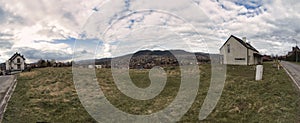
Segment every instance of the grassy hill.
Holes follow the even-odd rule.
[[[299,93],[293,85],[291,81],[284,71],[273,68],[269,62],[264,65],[264,79],[261,81],[254,81],[255,70],[254,66],[227,66],[227,78],[221,98],[217,105],[216,109],[209,115],[207,119],[201,122],[265,122],[295,122],[299,121],[300,102]],[[43,68],[41,69],[35,69],[30,72],[23,73],[18,76],[18,84],[14,93],[8,105],[8,108],[4,116],[3,122],[96,122],[85,110],[79,101],[72,79],[72,73],[71,68]],[[168,80],[165,88],[160,95],[151,100],[145,101],[140,101],[134,100],[126,96],[119,91],[113,82],[110,69],[100,69],[96,70],[99,83],[106,94],[108,99],[113,105],[122,110],[134,114],[149,114],[160,110],[172,102],[180,85],[180,72],[178,68],[169,68],[165,68],[168,75]],[[200,65],[200,71],[201,81],[197,97],[191,108],[182,118],[180,122],[198,122],[198,117],[199,111],[208,90],[210,79],[210,65]],[[130,70],[130,74],[133,81],[138,87],[147,87],[150,83],[148,76],[149,70]]]

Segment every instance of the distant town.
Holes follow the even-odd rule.
[[[181,54],[182,59],[184,59],[184,55],[189,54],[187,55],[194,54],[197,60],[197,64],[208,64],[211,62],[211,58],[217,58],[222,64],[241,65],[251,65],[262,64],[262,62],[277,60],[284,60],[288,61],[299,62],[300,54],[300,50],[298,46],[292,47],[290,52],[283,56],[261,55],[258,50],[248,43],[245,37],[241,38],[231,35],[223,45],[220,49],[220,54],[212,54],[197,52],[199,53],[192,53],[182,50],[176,50],[162,51],[158,50],[154,51],[148,50],[139,51],[133,54],[130,54],[115,58],[116,59],[125,59],[131,56],[129,67],[123,66],[132,69],[149,69],[155,66],[178,66],[181,64],[190,64],[188,63],[183,63],[186,61],[178,61],[176,57],[171,53]],[[55,67],[71,67],[73,62],[72,61],[66,62],[58,62],[54,59],[49,60],[41,59],[36,62],[32,63],[26,63],[26,57],[20,53],[16,52],[15,54],[4,63],[0,63],[0,75],[13,74],[18,73],[24,71],[29,71],[34,68]],[[112,58],[105,58],[101,59],[96,59],[94,65],[85,64],[81,67],[94,68],[109,68],[113,65],[111,65]]]

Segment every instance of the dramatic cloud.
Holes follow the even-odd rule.
[[[66,1],[68,0],[57,1],[37,0],[29,1],[9,0],[11,1],[4,0],[0,0],[0,47],[0,62],[3,62],[11,56],[15,52],[20,52],[26,56],[28,62],[34,62],[38,59],[42,58],[47,59],[70,60],[72,55],[72,49],[74,42],[74,38],[77,38],[81,28],[89,16],[92,14],[94,6],[98,4],[98,1],[89,1],[88,3],[78,0]]]
[[[148,4],[144,4],[143,0],[118,0],[108,2],[111,6],[104,6],[105,1],[93,0],[89,1],[73,0],[57,0],[53,1],[41,0],[22,1],[18,0],[0,0],[0,62],[4,62],[7,59],[15,52],[19,52],[25,55],[29,62],[34,62],[39,59],[55,59],[63,61],[72,59],[74,40],[79,40],[88,44],[87,46],[95,47],[94,44],[99,44],[97,51],[97,57],[109,57],[135,51],[138,46],[141,49],[161,49],[168,48],[207,52],[218,53],[220,47],[230,35],[235,35],[239,37],[247,37],[248,41],[258,49],[263,54],[273,54],[284,55],[300,40],[300,2],[293,0],[251,0],[247,1],[243,0],[193,0],[193,3],[185,2],[170,2],[171,0],[164,1],[158,5],[154,1]],[[132,13],[133,8],[143,9],[143,7],[152,9],[161,8],[171,9],[172,11],[147,11],[136,13]],[[80,54],[95,53],[95,49],[79,48],[75,52]],[[98,29],[103,30],[108,29],[105,32],[106,39],[98,39],[100,34],[105,33]],[[197,32],[191,29],[189,24],[193,25]],[[92,30],[82,31],[82,27]],[[201,12],[193,11],[198,7]],[[121,50],[117,48],[124,48],[121,52],[114,50]],[[190,48],[184,45],[186,43],[192,47]],[[177,6],[174,10],[171,6]],[[158,27],[152,27],[149,25],[155,25]],[[190,21],[185,22],[182,18]],[[177,12],[181,14],[172,15]],[[87,21],[91,25],[86,25]],[[186,15],[184,18],[180,15]]]

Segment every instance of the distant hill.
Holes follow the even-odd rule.
[[[95,62],[96,65],[102,65],[102,66],[107,68],[111,67],[111,62],[113,62],[115,66],[122,67],[128,67],[128,64],[125,63],[129,63],[129,68],[135,69],[139,69],[142,68],[147,69],[151,68],[155,66],[177,66],[180,64],[189,64],[192,62],[189,60],[196,60],[192,58],[196,57],[198,64],[209,63],[210,61],[209,54],[207,53],[203,53],[199,52],[193,53],[182,50],[164,50],[166,51],[157,50],[151,51],[153,50],[142,50],[135,53],[122,56],[114,58],[110,58],[96,59]],[[173,55],[175,53],[176,57]],[[177,60],[181,59],[181,61]]]

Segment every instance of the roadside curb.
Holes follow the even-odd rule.
[[[293,81],[295,85],[296,85],[300,92],[300,86],[291,74],[285,67],[285,66],[281,64],[282,67]]]
[[[8,103],[8,102],[10,99],[15,89],[17,84],[17,79],[15,75],[13,78],[14,79],[12,83],[6,93],[2,101],[1,103],[0,101],[0,123],[2,122],[4,114],[6,110]]]

